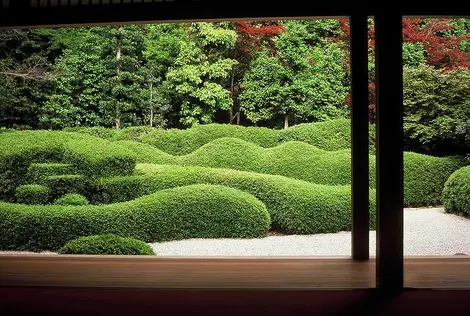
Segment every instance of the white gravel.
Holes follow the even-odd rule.
[[[351,252],[351,232],[340,232],[329,234],[303,235],[273,236],[254,239],[192,239],[150,244],[157,254],[163,256],[281,256],[349,256]],[[458,253],[470,254],[470,219],[446,213],[442,208],[425,208],[413,209],[409,208],[404,211],[404,250],[405,256],[435,255],[454,255]],[[375,231],[370,231],[370,254],[375,255],[376,239]]]

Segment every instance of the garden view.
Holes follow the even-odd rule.
[[[0,31],[0,251],[81,254],[121,254],[202,256],[231,255],[350,255],[351,205],[351,153],[349,29],[348,18],[335,19],[130,25]],[[470,252],[470,52],[470,18],[407,18],[403,19],[404,144],[405,255],[451,255]],[[375,102],[374,31],[372,18],[369,22],[370,211],[371,253],[375,253]]]

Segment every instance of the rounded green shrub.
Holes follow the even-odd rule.
[[[100,255],[155,255],[155,254],[152,248],[144,242],[133,238],[125,238],[111,234],[105,234],[101,235],[97,235],[78,238],[70,241],[64,246],[57,251],[61,254],[77,254]]]
[[[16,202],[24,204],[47,204],[49,200],[49,188],[45,186],[36,184],[31,184],[29,185],[22,185],[16,188],[15,192]]]
[[[438,205],[442,204],[442,192],[445,182],[454,171],[462,167],[463,163],[460,159],[449,157],[436,157],[410,152],[405,152],[404,157],[404,202],[406,206]]]
[[[55,200],[53,204],[60,205],[88,205],[89,203],[88,199],[84,196],[80,194],[65,194],[65,195]]]
[[[447,212],[463,214],[469,216],[470,216],[470,166],[467,166],[460,169],[451,174],[444,186],[443,193],[443,200],[444,208]]]
[[[201,183],[222,185],[245,191],[253,195],[264,203],[271,217],[273,228],[287,233],[300,234],[330,233],[351,230],[351,191],[349,186],[325,186],[279,176],[224,169],[216,169],[200,167],[188,167],[169,165],[164,166],[160,165],[142,164],[136,167],[144,175],[129,177],[117,177],[100,180],[101,195],[95,197],[103,203],[119,201],[123,198],[131,199],[163,189]],[[375,229],[375,190],[370,190],[371,229]]]
[[[0,199],[12,201],[14,193],[16,187],[22,184],[27,184],[28,179],[26,175],[31,164],[38,163],[55,163],[72,165],[76,172],[88,178],[95,178],[107,176],[132,175],[135,168],[135,158],[132,153],[117,144],[108,141],[84,134],[55,131],[19,131],[2,134],[0,141]]]
[[[131,201],[105,205],[66,206],[58,205],[28,205],[0,202],[0,250],[57,250],[69,241],[78,237],[110,233],[125,237],[131,237],[147,242],[152,242],[193,238],[247,238],[262,237],[270,228],[270,218],[264,204],[252,195],[226,186],[200,184],[169,189],[143,196]]]

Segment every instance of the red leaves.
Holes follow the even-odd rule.
[[[459,36],[451,36],[445,33],[454,29],[454,27],[449,19],[445,18],[435,18],[424,20],[420,18],[407,18],[403,20],[403,40],[406,42],[417,43],[421,43],[425,49],[427,62],[437,68],[445,70],[451,70],[459,67],[470,68],[470,57],[468,53],[461,50],[460,47],[462,41],[470,39],[470,34]]]
[[[268,44],[268,47],[272,48],[272,38],[279,35],[281,31],[285,30],[284,26],[275,21],[263,22],[255,22],[239,21],[235,23],[236,32],[239,36],[238,38],[237,45],[239,49],[246,57],[250,57],[253,51],[254,50],[258,50],[262,48],[262,44],[264,43]]]

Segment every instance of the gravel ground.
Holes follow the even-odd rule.
[[[331,234],[272,236],[255,239],[194,239],[150,244],[157,254],[163,256],[349,256],[351,252],[351,232],[340,232]],[[459,216],[445,213],[442,208],[419,208],[417,209],[405,209],[404,216],[404,252],[406,256],[433,255],[452,255],[459,253],[470,255],[470,220]],[[375,231],[370,232],[370,254],[374,255],[376,245],[375,241],[376,235]]]
[[[351,232],[340,232],[331,234],[301,235],[274,235],[262,238],[252,239],[194,239],[150,244],[156,253],[161,256],[183,256],[187,257],[196,256],[349,256],[351,251]],[[445,213],[442,208],[419,208],[417,209],[405,209],[404,216],[404,251],[406,256],[435,255],[454,255],[458,253],[470,254],[470,220],[459,216]],[[375,231],[370,232],[370,254],[375,255]],[[54,254],[50,252],[37,253],[26,252],[0,251],[0,253],[33,254]]]

